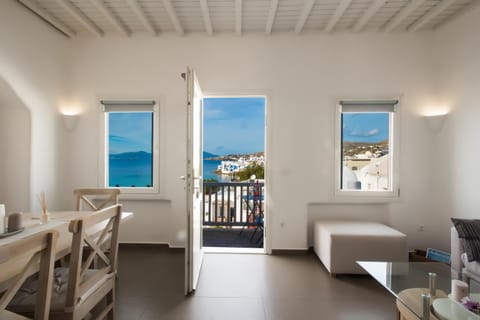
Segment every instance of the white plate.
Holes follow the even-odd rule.
[[[18,230],[10,232],[0,233],[0,238],[4,238],[12,235],[17,234],[21,232],[26,228],[23,227]]]
[[[434,314],[441,320],[480,320],[480,316],[469,311],[465,307],[449,298],[438,298],[433,301],[432,306]]]

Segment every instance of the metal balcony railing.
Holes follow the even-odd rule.
[[[264,183],[256,181],[254,182],[227,182],[223,183],[213,182],[204,182],[203,203],[203,226],[228,226],[233,227],[258,226],[260,222],[263,226],[264,192]]]

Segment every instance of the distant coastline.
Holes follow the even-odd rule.
[[[221,155],[216,155],[206,152],[204,152],[204,160],[208,160],[227,161],[235,161],[241,158],[259,157],[263,157],[264,156],[264,152],[260,152],[241,154],[231,154],[220,156]]]
[[[246,170],[252,165],[264,166],[264,151],[259,152],[240,154],[216,155],[208,152],[204,152],[204,157],[203,164],[204,168],[203,173],[205,179],[224,181],[231,181],[235,179],[236,175]]]
[[[110,153],[109,155],[109,159],[114,160],[130,160],[147,159],[151,159],[152,155],[153,154],[143,151],[136,151],[138,152],[134,152],[114,153]]]

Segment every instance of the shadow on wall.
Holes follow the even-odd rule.
[[[30,206],[30,186],[31,132],[31,115],[28,109],[4,79],[0,76],[0,203],[5,203],[7,212],[18,211],[28,211]]]
[[[353,204],[344,204],[310,203],[307,208],[308,212],[308,225],[307,238],[309,247],[313,245],[313,223],[317,220],[339,220],[362,221],[369,221],[383,223],[389,225],[390,209],[388,205],[384,203],[372,204],[363,204],[359,203]]]

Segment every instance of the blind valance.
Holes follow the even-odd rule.
[[[341,108],[341,112],[352,112],[350,113],[357,112],[395,112],[397,104],[398,104],[398,100],[351,100],[347,101],[343,99],[340,103]]]
[[[152,100],[101,100],[102,107],[104,112],[153,112],[156,102]]]

